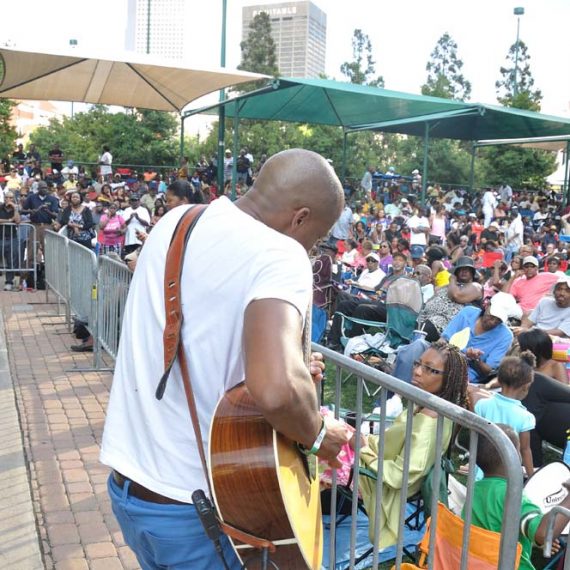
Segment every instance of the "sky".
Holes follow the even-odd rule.
[[[536,87],[543,92],[542,113],[570,117],[570,70],[567,41],[570,18],[570,0],[399,0],[395,1],[377,0],[313,0],[327,15],[327,41],[326,74],[341,81],[340,64],[352,59],[351,39],[355,28],[359,28],[371,38],[377,74],[384,76],[385,88],[418,94],[427,76],[425,66],[439,38],[447,31],[458,45],[458,56],[464,63],[463,72],[472,85],[471,101],[496,104],[495,81],[500,78],[499,68],[503,65],[510,46],[516,41],[517,19],[512,10],[520,5],[526,12],[520,19],[520,39],[527,44],[531,58],[530,64]],[[4,3],[2,12],[5,20],[16,24],[3,26],[0,36],[0,44],[9,43],[20,49],[33,49],[64,53],[70,50],[69,39],[77,39],[76,53],[105,56],[123,51],[127,16],[127,0],[27,0],[22,15],[22,5],[16,2]],[[191,40],[188,61],[198,66],[219,66],[222,0],[189,0],[189,13],[187,29]],[[236,67],[240,62],[241,12],[243,5],[256,4],[250,0],[227,0],[227,67]],[[189,107],[199,107],[201,101]]]

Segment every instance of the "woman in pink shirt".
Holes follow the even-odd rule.
[[[102,255],[114,252],[120,256],[124,242],[124,235],[126,231],[126,225],[125,221],[121,216],[117,214],[117,207],[115,203],[111,203],[108,208],[108,212],[102,215],[100,220],[101,240],[101,245],[100,252]]]
[[[445,243],[446,233],[446,214],[445,209],[440,205],[436,205],[433,212],[430,217],[431,229],[431,235],[439,238],[441,244]]]

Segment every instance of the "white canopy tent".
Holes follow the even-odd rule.
[[[264,75],[223,68],[200,69],[189,65],[183,61],[166,60],[150,56],[129,52],[114,60],[70,54],[63,55],[20,51],[8,48],[0,48],[0,97],[17,99],[67,101],[134,107],[180,113],[187,104],[209,93],[231,86],[268,78]]]

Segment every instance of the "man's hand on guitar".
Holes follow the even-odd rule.
[[[315,353],[311,353],[310,367],[310,373],[315,384],[320,383],[323,379],[323,373],[325,370],[325,365],[322,354],[318,352],[313,352]]]
[[[317,453],[318,457],[328,462],[332,468],[340,468],[342,465],[338,458],[342,446],[350,440],[351,434],[345,423],[327,416],[324,418],[327,428],[326,435]]]

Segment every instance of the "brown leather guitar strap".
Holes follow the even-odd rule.
[[[165,371],[156,390],[156,398],[160,400],[163,396],[171,369],[177,357],[179,363],[189,410],[202,466],[208,486],[210,497],[214,496],[212,491],[199,421],[184,348],[181,339],[181,332],[183,320],[181,305],[181,277],[184,263],[186,247],[191,233],[206,207],[196,205],[188,210],[182,217],[175,229],[167,255],[165,271],[164,286],[166,323],[163,335],[164,355],[164,365]],[[271,542],[252,535],[219,520],[221,530],[233,539],[259,549],[267,548],[271,552],[275,552],[276,546]]]

